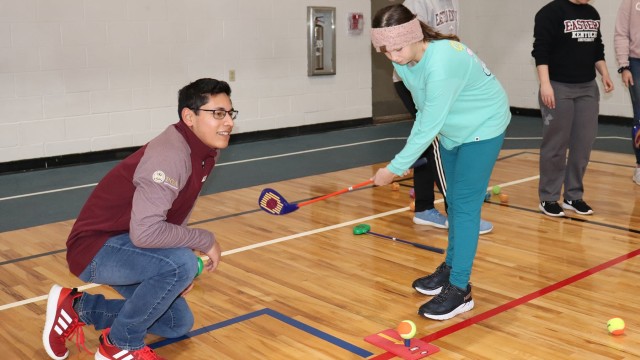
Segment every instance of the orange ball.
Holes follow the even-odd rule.
[[[396,329],[399,335],[404,339],[409,339],[413,338],[416,334],[417,329],[415,324],[413,321],[409,320],[403,320],[397,327]]]
[[[500,202],[504,203],[508,203],[509,199],[508,195],[503,193],[502,192],[499,196]]]
[[[415,212],[415,201],[412,201],[409,205],[410,210],[413,212]]]

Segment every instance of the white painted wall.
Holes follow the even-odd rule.
[[[236,70],[236,82],[231,82],[234,105],[240,112],[236,125],[236,133],[371,117],[371,61],[368,31],[371,17],[369,1],[358,0],[0,0],[0,163],[5,162],[142,145],[177,119],[177,89],[202,76],[227,80],[230,68]],[[461,39],[479,54],[503,83],[514,107],[537,108],[537,78],[531,52],[534,14],[549,0],[461,0]],[[337,7],[337,76],[307,77],[306,7],[311,5]],[[631,117],[631,106],[628,93],[620,81],[613,51],[613,30],[618,0],[591,0],[601,14],[608,66],[617,89],[611,95],[602,93],[601,114]],[[348,35],[346,27],[347,12],[364,12],[366,27],[361,36]]]
[[[534,60],[531,56],[533,37],[534,17],[537,11],[551,0],[461,0],[461,27],[460,32],[461,40],[477,52],[499,79],[508,92],[511,107],[539,109],[537,97],[539,85]],[[591,0],[590,4],[597,9],[601,17],[602,34],[605,47],[605,56],[610,74],[615,86],[613,93],[605,94],[598,74],[597,78],[601,92],[600,114],[606,115],[632,117],[632,108],[628,90],[623,85],[617,72],[618,67],[613,46],[614,29],[619,0]]]
[[[4,162],[142,145],[177,120],[177,90],[189,82],[202,77],[210,77],[227,80],[230,68],[236,71],[236,81],[230,82],[234,107],[240,111],[235,133],[371,117],[371,63],[368,31],[359,36],[349,35],[346,28],[348,12],[363,12],[366,20],[371,17],[369,1],[359,0],[14,0],[0,0],[0,163]],[[337,7],[337,76],[307,77],[307,9],[309,5]]]

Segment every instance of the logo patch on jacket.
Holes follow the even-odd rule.
[[[164,184],[165,184],[173,188],[178,189],[179,188],[177,180],[167,176],[166,175],[163,171],[159,170],[158,170],[154,172],[152,176],[152,180],[157,183]]]

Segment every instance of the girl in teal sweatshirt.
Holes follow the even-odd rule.
[[[447,181],[449,224],[448,247],[445,261],[433,273],[418,280],[423,294],[436,296],[419,308],[419,314],[431,319],[444,320],[472,309],[474,304],[471,294],[470,275],[477,247],[481,208],[492,171],[503,142],[505,131],[511,118],[507,95],[499,82],[484,63],[465,45],[457,41],[457,37],[439,33],[420,21],[403,5],[393,5],[381,9],[373,19],[371,33],[373,46],[391,60],[396,71],[410,91],[418,110],[413,128],[405,146],[386,167],[380,169],[373,178],[375,185],[388,185],[395,176],[403,175],[439,134],[442,147],[441,154]]]

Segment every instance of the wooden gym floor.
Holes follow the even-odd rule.
[[[415,310],[429,298],[412,290],[411,281],[428,273],[443,261],[443,255],[371,235],[353,235],[353,226],[367,222],[373,232],[446,249],[447,231],[413,224],[408,192],[412,185],[412,177],[398,179],[401,188],[395,192],[391,186],[367,187],[304,207],[288,215],[274,216],[257,209],[257,198],[264,187],[274,188],[292,203],[330,193],[370,178],[387,159],[324,172],[315,171],[237,188],[201,195],[189,223],[215,232],[223,248],[223,261],[217,272],[197,277],[194,290],[187,296],[197,319],[193,331],[184,339],[147,338],[160,355],[172,359],[391,359],[393,355],[365,341],[365,337],[396,326],[403,319],[413,320],[418,328],[416,336],[440,348],[433,359],[640,359],[640,311],[637,280],[640,273],[640,207],[636,207],[640,187],[631,181],[635,159],[629,152],[594,150],[585,180],[586,199],[595,211],[593,216],[580,216],[570,212],[563,218],[544,217],[537,208],[538,148],[522,148],[523,141],[512,131],[492,175],[491,185],[500,185],[510,201],[502,204],[495,196],[483,206],[483,218],[494,223],[494,231],[481,237],[472,277],[475,308],[448,321],[435,321],[419,317]],[[73,223],[73,218],[6,230],[0,234],[0,351],[4,359],[48,359],[40,344],[47,294],[53,283],[116,296],[108,287],[85,284],[68,272],[63,245]],[[628,326],[623,336],[608,335],[605,322],[611,317],[622,317]],[[98,332],[86,325],[87,348],[95,352]],[[69,342],[70,359],[92,359]],[[343,157],[358,157],[360,153],[347,146],[343,148]],[[281,159],[284,169],[292,169],[296,156]],[[386,147],[388,159],[403,144]],[[236,170],[227,176],[243,177]]]

